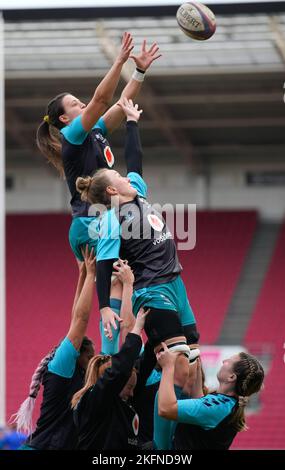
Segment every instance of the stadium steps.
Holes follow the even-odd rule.
[[[200,334],[200,341],[204,344],[217,344],[217,340],[220,336],[220,332],[225,320],[226,315],[237,284],[256,229],[257,219],[257,211],[226,211],[197,212],[197,242],[194,250],[179,251],[179,256],[183,269],[182,275],[195,316]]]
[[[246,331],[266,274],[273,252],[280,228],[280,224],[274,223],[266,223],[262,222],[258,226],[245,262],[242,273],[228,311],[218,342],[218,344],[224,345],[229,344],[242,344],[244,336]]]
[[[285,389],[284,358],[285,304],[285,223],[283,223],[269,267],[248,328],[245,337],[245,345],[253,354],[258,348],[263,354],[270,351],[271,359],[265,380],[264,389],[260,395],[260,409],[258,413],[248,417],[249,432],[240,433],[234,442],[232,449],[285,449],[285,410],[284,403]]]

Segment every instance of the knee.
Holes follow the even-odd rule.
[[[183,355],[179,355],[177,359],[175,364],[174,383],[180,387],[183,388],[185,385],[188,379],[189,375],[189,362],[187,358]]]

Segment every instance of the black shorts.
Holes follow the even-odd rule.
[[[177,312],[170,310],[158,309],[154,308],[150,308],[150,312],[146,318],[145,325],[145,331],[148,339],[154,348],[163,341],[173,338],[173,337],[184,336],[184,330],[183,328]]]
[[[183,327],[183,332],[186,339],[188,345],[195,344],[197,344],[199,341],[200,335],[196,327],[196,323],[188,325],[187,325]]]
[[[195,323],[186,326],[182,326],[178,313],[176,311],[152,308],[151,308],[145,322],[145,331],[148,338],[153,347],[155,347],[163,341],[179,336],[185,336],[187,344],[194,344],[198,343],[200,335],[196,327]]]

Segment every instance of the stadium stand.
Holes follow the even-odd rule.
[[[273,256],[248,329],[245,338],[245,344],[249,349],[267,346],[272,350],[271,363],[265,381],[265,388],[261,395],[261,408],[259,413],[248,418],[249,427],[255,430],[239,434],[232,448],[255,449],[284,449],[285,437],[285,413],[283,401],[285,394],[284,355],[284,342],[285,320],[284,310],[285,296],[285,223],[283,223]]]
[[[257,215],[255,211],[213,211],[198,213],[197,222],[197,244],[194,250],[186,252],[180,252],[180,259],[183,266],[183,277],[196,318],[201,335],[201,341],[205,344],[211,344],[216,341],[220,333],[227,311],[241,272],[257,223]]]
[[[169,198],[174,203],[196,202],[201,209],[216,209],[197,213],[197,245],[193,251],[180,251],[179,256],[184,269],[183,277],[197,321],[203,344],[238,344],[243,344],[264,363],[267,373],[264,392],[250,409],[248,419],[249,431],[239,434],[231,449],[285,449],[285,414],[284,407],[285,385],[284,368],[285,222],[267,262],[271,261],[260,274],[260,282],[247,312],[243,311],[245,319],[243,330],[229,341],[228,329],[221,342],[222,333],[234,294],[241,300],[237,287],[248,266],[248,254],[254,256],[252,241],[261,234],[260,224],[279,225],[284,213],[284,175],[285,123],[283,98],[285,17],[283,6],[282,13],[264,12],[219,15],[219,27],[214,39],[203,43],[191,41],[179,30],[174,14],[159,13],[133,17],[67,17],[66,12],[59,18],[24,18],[11,16],[4,24],[5,54],[6,186],[7,231],[6,254],[7,327],[6,402],[7,420],[27,395],[31,376],[39,360],[67,333],[77,278],[77,267],[68,244],[70,217],[67,213],[69,195],[55,174],[39,155],[35,142],[35,132],[49,98],[66,89],[86,102],[109,67],[125,30],[130,29],[134,34],[137,52],[143,39],[158,42],[164,59],[156,62],[148,76],[138,103],[144,110],[144,118],[140,125],[143,138],[145,175],[149,175],[155,201]],[[96,295],[88,332],[95,342],[95,349],[99,352],[98,305]],[[121,130],[112,135],[111,144],[118,163],[123,159],[124,134]],[[131,76],[133,64],[125,68],[117,93]],[[34,414],[38,414],[41,400],[39,396]]]
[[[77,275],[77,267],[67,241],[70,219],[69,215],[20,215],[7,217],[7,389],[7,418],[16,410],[20,403],[28,394],[29,381],[34,370],[40,359],[67,333],[75,290]],[[98,330],[95,326],[95,315],[92,315],[89,329],[89,333],[98,345]]]
[[[77,270],[67,239],[70,219],[69,215],[53,214],[43,215],[8,215],[7,220],[7,320],[7,417],[15,411],[28,392],[29,380],[35,367],[44,354],[64,336],[68,328],[76,282]],[[179,252],[184,271],[183,275],[192,305],[197,317],[203,343],[213,343],[218,336],[256,226],[256,211],[245,211],[229,212],[218,211],[198,213],[197,230],[199,241],[193,252]],[[96,299],[88,333],[95,340],[97,352],[99,347],[99,337],[96,323],[97,303]]]

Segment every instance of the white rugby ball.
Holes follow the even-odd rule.
[[[196,2],[189,2],[181,5],[178,10],[176,16],[178,24],[181,29],[185,34],[193,39],[198,40],[206,40],[213,36],[216,30],[216,19],[214,13],[207,7],[204,4]]]

